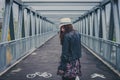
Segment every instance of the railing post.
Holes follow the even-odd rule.
[[[113,13],[114,18],[113,22],[114,20],[115,33],[116,38],[116,42],[119,42],[120,44],[120,20],[119,11],[117,10],[119,10],[117,5],[118,1],[119,0],[111,0],[112,3]]]

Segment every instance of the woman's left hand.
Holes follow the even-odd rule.
[[[57,75],[64,75],[64,71],[62,70],[58,70],[57,73]]]

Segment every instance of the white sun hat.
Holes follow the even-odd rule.
[[[60,22],[59,28],[64,25],[71,24],[72,24],[71,19],[69,18],[62,18],[61,17]]]
[[[67,24],[72,24],[71,21],[71,19],[69,18],[61,18],[60,21],[60,23],[64,25]]]

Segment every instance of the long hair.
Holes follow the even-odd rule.
[[[61,46],[63,44],[63,40],[65,35],[66,34],[74,30],[72,24],[65,24],[67,25],[62,25],[60,28],[60,40]],[[62,28],[64,28],[65,32],[62,31]]]

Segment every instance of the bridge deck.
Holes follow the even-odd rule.
[[[59,44],[59,40],[58,36],[56,36],[47,42],[42,46],[35,51],[29,56],[23,60],[10,70],[7,73],[0,77],[0,80],[61,80],[61,77],[56,75],[57,68],[59,64],[58,64],[60,59],[59,59],[61,51],[61,46]],[[85,50],[87,49],[82,48],[82,56],[81,60],[82,70],[82,80],[120,80],[120,77],[119,77],[115,74],[107,67],[95,57],[87,51]],[[28,74],[34,73],[36,72],[47,72],[52,74],[52,77],[48,78],[45,78],[37,76],[35,78],[29,79],[25,76]],[[99,74],[105,75],[104,76],[105,78],[98,77],[92,78],[91,79],[91,75],[96,74],[94,73]]]

